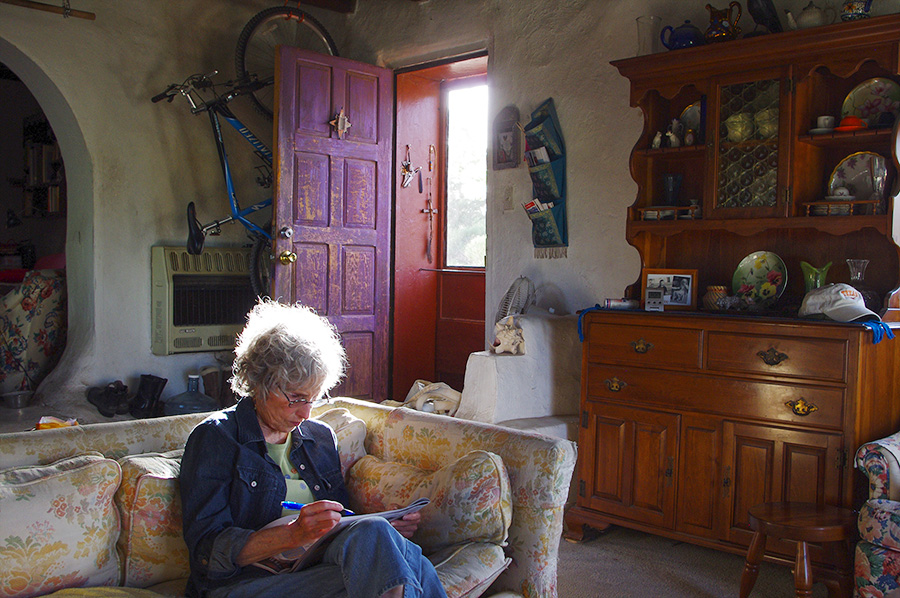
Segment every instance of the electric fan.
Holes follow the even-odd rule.
[[[495,324],[504,318],[511,315],[516,315],[525,313],[529,307],[535,303],[535,288],[532,282],[527,277],[521,276],[513,282],[504,296],[501,300],[495,318]]]

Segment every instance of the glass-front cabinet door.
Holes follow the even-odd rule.
[[[790,193],[786,191],[789,133],[788,116],[789,80],[781,73],[767,72],[755,77],[721,81],[716,90],[718,97],[715,104],[718,108],[714,117],[713,139],[714,163],[711,187],[712,218],[754,218],[785,215]]]

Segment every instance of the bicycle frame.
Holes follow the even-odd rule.
[[[214,134],[217,149],[225,181],[231,212],[231,216],[214,221],[201,227],[204,235],[212,231],[217,231],[221,225],[233,221],[237,221],[250,231],[263,236],[271,240],[271,236],[267,231],[245,218],[250,214],[271,205],[272,197],[268,198],[243,209],[239,205],[225,147],[219,115],[244,137],[261,158],[266,166],[272,168],[273,156],[269,148],[264,144],[236,117],[223,105],[212,104],[206,108]]]

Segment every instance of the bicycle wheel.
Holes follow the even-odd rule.
[[[235,58],[235,68],[238,79],[243,79],[254,75],[261,81],[274,82],[276,45],[286,45],[338,56],[336,45],[328,32],[315,18],[300,9],[292,7],[272,7],[257,13],[245,26],[238,39]],[[250,98],[255,108],[270,119],[273,119],[274,97],[275,90],[273,85],[268,85],[251,93]]]
[[[266,237],[262,235],[257,235],[254,239],[250,254],[250,260],[249,265],[251,284],[254,294],[258,297],[269,297],[271,290],[271,282],[273,262],[271,255],[271,241]]]

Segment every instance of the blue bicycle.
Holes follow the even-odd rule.
[[[187,205],[188,234],[187,249],[190,254],[201,254],[206,234],[219,235],[223,224],[237,222],[245,227],[252,242],[249,267],[253,289],[258,296],[268,296],[271,276],[272,258],[271,254],[272,238],[268,228],[261,227],[246,217],[272,205],[271,197],[242,209],[238,201],[222,134],[220,116],[249,142],[261,162],[256,179],[260,186],[271,188],[273,180],[271,150],[234,115],[227,105],[237,97],[247,96],[255,108],[271,120],[272,116],[275,51],[278,45],[288,45],[334,55],[338,54],[333,40],[323,26],[310,15],[298,8],[284,6],[265,9],[256,14],[245,26],[238,39],[235,56],[236,80],[220,84],[213,83],[212,77],[217,73],[192,75],[180,84],[171,84],[161,93],[152,98],[153,102],[172,101],[178,94],[186,98],[193,114],[206,113],[209,118],[227,190],[231,214],[202,225],[197,218],[194,201]]]

